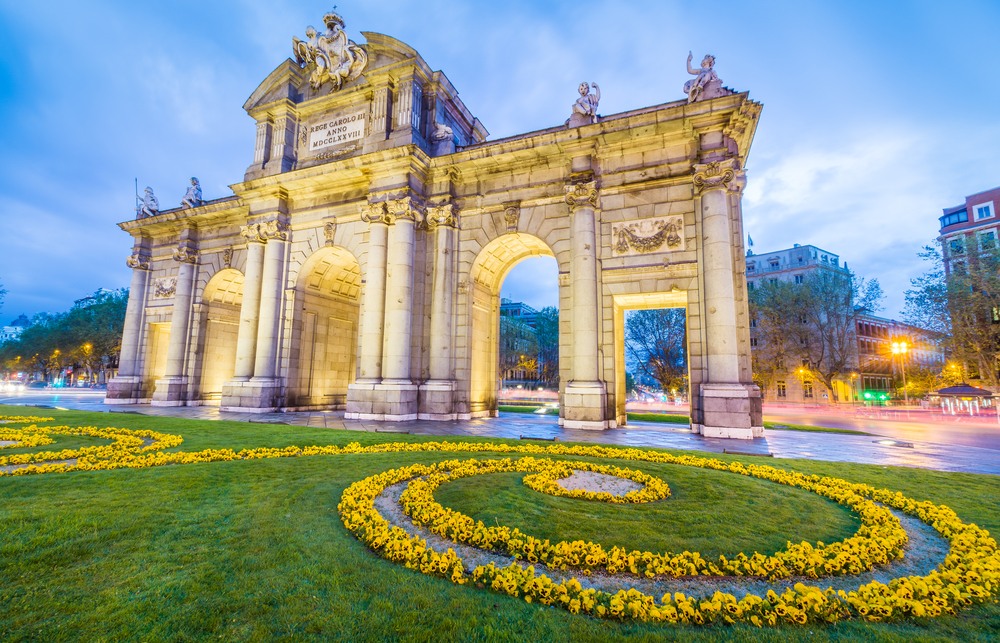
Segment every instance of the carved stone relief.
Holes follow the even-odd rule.
[[[337,225],[336,220],[332,220],[325,223],[324,228],[324,235],[325,239],[324,246],[329,247],[334,245],[334,239]]]
[[[169,278],[163,278],[154,280],[153,285],[153,294],[154,298],[168,298],[174,296],[176,290],[177,280],[176,276]]]
[[[656,252],[672,252],[685,250],[684,223],[682,214],[674,216],[654,218],[616,224],[612,226],[612,248],[614,256],[624,256],[646,254]]]
[[[509,233],[515,233],[518,231],[518,227],[520,214],[520,201],[515,201],[502,204],[504,207],[504,217],[508,234]]]
[[[222,254],[222,258],[224,267],[228,269],[231,268],[232,261],[234,252],[232,246],[223,250]]]

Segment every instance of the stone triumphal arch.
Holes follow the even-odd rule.
[[[253,161],[229,197],[204,202],[195,178],[180,208],[162,209],[149,189],[136,219],[119,225],[134,237],[132,282],[118,375],[108,387],[108,404],[213,405],[248,411],[346,409],[346,417],[390,420],[489,417],[497,412],[499,287],[512,266],[527,256],[553,256],[558,264],[560,324],[560,422],[567,427],[605,429],[625,423],[623,316],[628,309],[673,306],[686,308],[693,428],[707,435],[749,437],[762,431],[759,390],[751,384],[741,205],[745,164],[761,108],[745,94],[724,89],[707,59],[681,99],[605,117],[595,114],[600,89],[584,86],[564,125],[489,142],[485,128],[467,109],[444,74],[429,67],[414,49],[388,36],[366,32],[363,46],[346,40],[340,15],[326,14],[327,35],[293,40],[294,54],[265,79],[243,106],[257,124]]]

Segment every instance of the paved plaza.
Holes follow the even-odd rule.
[[[686,425],[631,421],[626,427],[603,431],[563,429],[555,417],[531,414],[501,413],[499,418],[452,421],[427,421],[391,422],[344,420],[344,411],[321,411],[253,414],[221,411],[216,407],[153,407],[148,405],[106,406],[103,402],[103,391],[49,393],[45,391],[0,398],[0,404],[40,406],[113,413],[139,413],[149,415],[195,419],[287,424],[376,433],[408,433],[413,435],[552,440],[625,446],[699,450],[709,452],[751,454],[780,459],[808,459],[923,468],[936,470],[1000,475],[1000,450],[928,441],[900,441],[888,435],[858,435],[780,430],[767,431],[765,437],[751,440],[739,440],[708,438],[692,433]],[[868,425],[865,430],[877,434],[878,427]]]

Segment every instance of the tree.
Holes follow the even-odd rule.
[[[539,380],[543,382],[549,387],[557,387],[559,380],[559,313],[558,308],[549,306],[544,308],[535,315],[535,332],[538,344]]]
[[[23,331],[17,340],[5,343],[0,349],[0,361],[7,369],[14,368],[43,373],[46,380],[50,380],[53,373],[70,366],[82,366],[91,378],[99,370],[107,371],[116,367],[118,362],[128,296],[128,289],[112,291],[101,290],[94,294],[86,306],[77,306],[64,313],[53,315],[41,313],[35,315],[30,326]]]
[[[627,314],[625,322],[625,348],[630,357],[636,361],[639,371],[656,380],[664,391],[686,388],[687,365],[685,309],[632,310]]]
[[[797,365],[801,359],[799,354],[806,341],[806,326],[800,322],[804,315],[805,302],[804,291],[799,285],[781,279],[760,282],[755,289],[749,291],[749,303],[752,332],[751,352],[754,380],[764,393],[778,380],[784,379],[787,375],[789,365]]]
[[[857,341],[857,323],[861,314],[879,311],[883,294],[877,279],[865,280],[846,270],[817,270],[805,276],[801,284],[784,281],[765,282],[750,292],[750,317],[756,346],[752,345],[754,377],[765,390],[779,377],[784,377],[790,370],[801,371],[803,375],[820,380],[830,392],[834,402],[839,398],[833,381],[851,372],[858,364]]]
[[[1000,258],[997,248],[977,248],[975,243],[969,243],[965,251],[964,263],[953,263],[953,270],[949,273],[945,271],[941,254],[937,248],[929,246],[919,255],[931,265],[921,277],[911,280],[912,288],[907,291],[905,315],[909,323],[943,334],[945,345],[954,360],[961,364],[964,375],[972,379],[979,378],[989,386],[998,387],[997,359],[1000,346]]]

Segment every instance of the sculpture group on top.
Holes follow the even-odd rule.
[[[687,69],[688,73],[697,77],[686,82],[684,86],[684,91],[688,96],[688,104],[698,101],[716,97],[721,95],[721,80],[714,71],[715,56],[707,55],[702,60],[700,69],[696,70],[690,65],[694,55],[690,51],[687,60]]]
[[[136,194],[137,201],[136,206],[137,219],[156,216],[160,214],[158,198],[155,196],[151,187],[146,187],[142,196]],[[202,190],[199,180],[195,177],[191,177],[190,181],[191,185],[187,189],[182,199],[181,208],[186,209],[201,206],[205,203],[202,197]]]
[[[308,26],[305,32],[308,40],[304,41],[293,36],[293,49],[296,61],[302,68],[314,62],[316,66],[310,77],[310,84],[314,90],[318,90],[327,80],[333,83],[332,91],[337,91],[345,84],[359,77],[367,65],[368,56],[366,51],[348,38],[343,30],[345,23],[341,16],[332,10],[324,16],[323,20],[327,28],[326,34],[319,34],[314,27]]]
[[[597,109],[600,98],[600,90],[597,83],[588,84],[586,81],[580,84],[578,89],[580,96],[575,102],[572,108],[572,114],[567,123],[569,127],[576,127],[597,122]],[[590,94],[591,84],[594,90],[594,94]]]

